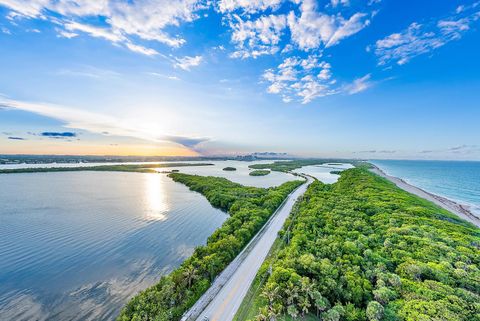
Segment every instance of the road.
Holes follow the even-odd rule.
[[[296,201],[306,190],[308,186],[314,180],[307,176],[307,182],[290,194],[285,202],[255,239],[246,247],[245,253],[239,255],[214,282],[209,290],[199,300],[184,316],[181,320],[188,321],[190,320],[231,321],[241,304],[259,269],[266,257],[285,221],[289,215]]]

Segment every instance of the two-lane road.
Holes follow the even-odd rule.
[[[247,255],[235,269],[233,273],[224,284],[219,286],[220,289],[213,298],[208,298],[202,297],[197,304],[201,304],[201,300],[211,301],[199,315],[196,320],[202,321],[206,320],[215,321],[228,321],[232,320],[243,300],[255,277],[259,269],[266,257],[285,221],[289,215],[296,201],[306,190],[313,179],[308,177],[306,183],[302,185],[290,195],[282,207],[277,211],[275,215],[269,222],[261,236],[252,246]],[[196,313],[187,313],[183,320],[191,320]],[[213,289],[216,285],[217,279],[212,285]],[[199,305],[191,309],[199,309]],[[222,282],[220,276],[218,282]]]

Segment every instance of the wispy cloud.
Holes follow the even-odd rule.
[[[199,66],[203,59],[202,56],[186,56],[182,58],[175,58],[175,62],[173,67],[182,69],[186,71],[191,71],[189,70],[193,67]]]
[[[480,1],[470,6],[462,6],[458,7],[455,13],[446,18],[432,20],[428,23],[422,24],[414,22],[406,29],[398,33],[392,34],[382,39],[377,41],[373,47],[373,51],[378,58],[378,65],[386,65],[390,63],[405,64],[414,58],[420,55],[429,53],[443,46],[452,41],[461,39],[464,33],[468,31],[474,23],[480,20]],[[367,50],[372,50],[372,47],[368,47]]]
[[[169,75],[155,72],[148,72],[145,74],[156,77],[164,78],[177,81],[180,80],[182,80],[177,76],[173,75]]]
[[[83,77],[99,79],[119,77],[121,75],[117,72],[112,70],[103,69],[92,66],[81,66],[77,69],[62,69],[55,73],[60,76]]]
[[[207,138],[189,137],[185,136],[167,135],[157,135],[146,131],[140,126],[136,127],[128,121],[123,120],[97,113],[84,111],[69,107],[44,103],[38,103],[21,101],[5,98],[0,96],[0,106],[9,109],[15,109],[30,112],[58,120],[64,123],[64,127],[69,128],[86,131],[97,134],[115,136],[130,137],[152,142],[169,142],[178,144],[190,149],[201,143],[210,140]],[[38,136],[49,137],[63,137],[73,138],[76,132],[43,132]]]
[[[359,93],[364,91],[370,88],[374,85],[374,83],[371,79],[371,74],[368,74],[360,78],[355,79],[353,82],[345,87],[345,91],[349,94],[351,95]]]
[[[14,136],[9,136],[8,139],[11,140],[26,140],[25,138]]]
[[[463,145],[459,145],[451,147],[445,148],[428,150],[424,150],[420,151],[420,153],[425,154],[439,154],[443,155],[448,154],[468,154],[479,153],[480,151],[480,146],[478,145],[470,144],[461,144]]]

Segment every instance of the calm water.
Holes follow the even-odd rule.
[[[294,170],[294,172],[303,173],[307,174],[316,178],[322,182],[328,184],[332,184],[336,182],[340,176],[336,174],[331,174],[332,171],[340,171],[354,167],[350,164],[342,164],[336,163],[330,164],[326,164],[318,165],[305,166],[299,169]]]
[[[164,168],[159,168],[159,171],[170,171],[168,170],[176,169],[183,173],[200,175],[205,176],[213,176],[224,177],[232,181],[240,183],[249,186],[263,187],[263,188],[280,185],[288,181],[297,179],[299,179],[292,175],[278,172],[272,172],[266,176],[249,176],[249,170],[248,166],[253,164],[270,163],[273,161],[257,161],[253,162],[237,161],[180,161],[172,163],[210,163],[215,165],[210,166],[186,167],[180,167],[176,168],[172,167]],[[146,162],[144,163],[139,162],[135,163],[95,163],[51,164],[18,164],[8,165],[0,164],[0,169],[31,168],[68,167],[81,167],[101,165],[136,164],[168,163],[170,162]],[[228,167],[236,167],[238,171],[223,171],[223,168]]]
[[[272,171],[271,173],[265,176],[250,176],[249,173],[252,170],[247,167],[253,164],[270,163],[273,161],[257,161],[253,162],[237,161],[214,161],[209,163],[215,164],[211,166],[183,167],[173,168],[160,168],[159,171],[162,171],[176,169],[183,173],[200,175],[203,176],[212,176],[223,177],[246,186],[253,186],[265,188],[280,185],[288,181],[300,179],[294,175]],[[233,167],[237,169],[236,171],[223,171],[224,167]]]
[[[222,212],[213,208],[202,195],[190,191],[183,185],[174,182],[162,174],[95,172],[65,172],[61,173],[12,174],[0,176],[0,320],[112,320],[130,296],[152,284],[162,275],[178,265],[193,252],[194,247],[205,242],[207,238],[228,216]]]
[[[454,161],[411,161],[389,160],[376,160],[372,162],[390,175],[401,178],[411,184],[430,192],[456,201],[463,204],[469,205],[476,214],[480,214],[480,162]]]

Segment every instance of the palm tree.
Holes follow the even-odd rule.
[[[256,321],[268,321],[268,310],[266,308],[262,308],[261,307],[260,312],[255,318]]]
[[[198,278],[197,271],[192,265],[187,266],[183,272],[183,277],[184,277],[187,284],[187,288],[190,288],[194,280],[195,280]]]
[[[302,311],[302,315],[304,316],[309,310],[309,308],[311,305],[310,301],[309,301],[308,297],[304,296],[305,297],[302,297],[299,303],[300,307]]]
[[[288,286],[284,291],[286,295],[286,302],[288,305],[292,305],[298,297],[299,295],[299,288],[293,284],[291,283],[290,282]]]
[[[317,311],[317,317],[319,316],[319,312],[322,312],[326,310],[328,305],[326,300],[321,294],[319,291],[315,290],[312,294],[312,299],[314,300],[314,304]]]
[[[272,306],[270,306],[268,310],[268,319],[271,321],[275,321],[278,316],[280,315],[280,311]]]
[[[295,320],[298,316],[298,312],[297,308],[293,305],[289,305],[287,309],[287,313]]]
[[[276,299],[278,298],[279,287],[278,286],[272,287],[274,286],[268,286],[262,293],[262,294],[269,302],[269,306],[271,307]]]

